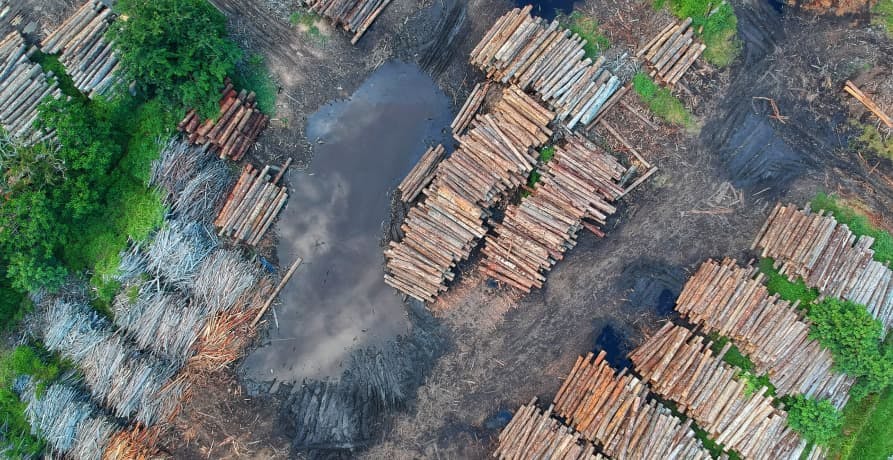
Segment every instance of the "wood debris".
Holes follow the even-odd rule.
[[[230,81],[227,81],[220,103],[220,114],[217,120],[208,119],[203,122],[195,110],[190,110],[182,121],[178,124],[177,129],[187,134],[189,143],[200,145],[208,145],[217,150],[220,158],[239,161],[254,143],[261,132],[267,125],[269,117],[261,112],[257,105],[255,93],[244,90],[237,92]]]
[[[501,224],[496,224],[492,235],[487,237],[484,248],[483,273],[525,292],[542,287],[545,280],[545,272],[563,257],[564,252],[575,246],[577,233],[584,227],[601,236],[605,235],[596,225],[604,225],[606,218],[617,210],[612,204],[625,191],[617,184],[627,170],[615,158],[580,136],[572,135],[567,138],[564,146],[556,146],[554,158],[540,170],[541,179],[533,193],[518,205],[509,206]]]
[[[116,75],[120,65],[112,43],[105,40],[104,36],[115,16],[106,2],[92,0],[87,2],[55,30],[46,37],[41,44],[41,50],[48,55],[61,53],[59,57],[67,72],[72,79],[75,87],[92,99],[97,95],[106,95],[120,80]]]
[[[400,193],[401,200],[406,203],[411,203],[433,179],[436,170],[440,163],[445,157],[445,148],[440,144],[435,147],[429,148],[422,156],[417,163],[400,184],[397,189]]]
[[[514,9],[497,20],[471,54],[471,62],[486,72],[488,78],[505,83],[515,83],[523,90],[533,90],[540,99],[553,107],[559,121],[566,121],[568,129],[572,129],[578,124],[588,125],[602,110],[608,100],[620,86],[620,80],[605,67],[605,58],[584,58],[586,40],[559,26],[557,19],[547,24],[545,20],[530,15],[532,6],[528,5],[522,9]]]
[[[650,398],[647,385],[625,369],[618,373],[605,361],[606,352],[602,351],[596,357],[590,352],[585,358],[580,356],[554,399],[555,413],[564,419],[586,439],[599,444],[605,454],[615,458],[648,459],[660,460],[669,458],[710,459],[710,454],[700,443],[691,427],[692,419],[683,421],[672,414],[668,408]]]
[[[722,358],[731,346],[731,341],[716,355],[710,348],[710,343],[704,343],[704,338],[693,333],[686,328],[669,322],[629,355],[636,369],[658,394],[676,403],[679,411],[693,418],[717,443],[737,452],[746,458],[798,459],[808,443],[787,426],[787,413],[775,407],[773,398],[767,395],[765,386],[754,392],[748,392],[745,381],[737,377],[739,369],[725,363]]]
[[[475,85],[464,104],[451,124],[452,134],[459,135],[463,133],[479,111],[488,93],[491,83],[489,80],[483,84],[479,83]]]
[[[17,32],[12,32],[0,42],[0,126],[14,138],[29,144],[42,140],[40,134],[33,127],[38,115],[38,107],[47,97],[58,98],[61,94],[56,78],[50,73],[45,74],[40,66],[30,61],[35,49],[28,50],[23,37]],[[49,133],[45,138],[53,134]]]
[[[355,45],[366,31],[389,4],[393,0],[307,0],[310,11],[331,19],[336,26],[341,25],[343,29],[354,33],[351,43]]]
[[[867,235],[857,236],[844,224],[838,223],[831,214],[824,211],[813,212],[808,205],[803,211],[792,205],[778,203],[770,214],[751,247],[761,249],[761,257],[772,257],[775,261],[780,273],[792,279],[802,278],[806,285],[817,289],[822,295],[843,299],[866,306],[870,314],[882,323],[886,333],[893,325],[893,272],[883,263],[874,260],[873,238]]]
[[[278,185],[278,182],[270,178],[270,166],[266,166],[259,171],[247,163],[243,168],[241,176],[227,198],[214,224],[219,230],[219,235],[231,237],[238,242],[243,242],[252,246],[257,245],[285,205],[288,198],[288,192],[287,187]]]
[[[536,397],[527,404],[520,407],[514,415],[508,425],[501,431],[493,457],[501,459],[527,459],[556,458],[572,460],[602,460],[606,459],[601,454],[597,453],[594,445],[582,439],[579,434],[551,416],[553,407],[551,406],[544,412],[536,406]]]
[[[707,260],[685,285],[677,301],[676,310],[707,333],[715,333],[728,338],[754,363],[756,374],[767,374],[779,395],[803,394],[814,399],[828,399],[839,410],[847,403],[849,391],[855,380],[833,369],[832,354],[815,340],[809,338],[810,325],[794,305],[769,294],[764,282],[764,274],[758,274],[755,267],[740,267],[732,258],[721,261]]]
[[[888,129],[893,129],[893,118],[887,115],[876,102],[862,92],[854,83],[849,80],[845,82],[844,90],[855,98],[867,108],[885,124]]]
[[[673,23],[664,28],[661,32],[636,53],[636,57],[641,57],[651,71],[651,76],[669,86],[674,86],[684,74],[704,51],[707,46],[694,39],[694,30],[691,17],[679,23]]]
[[[405,236],[401,242],[391,242],[385,253],[387,264],[385,279],[387,284],[421,301],[430,301],[446,288],[446,283],[454,278],[453,269],[458,262],[466,258],[486,232],[484,221],[489,215],[489,209],[510,191],[516,190],[525,183],[536,162],[536,152],[531,149],[543,145],[553,133],[546,127],[555,114],[543,108],[516,87],[512,86],[503,90],[501,99],[493,106],[491,113],[478,115],[467,133],[458,138],[459,146],[453,154],[438,166],[434,179],[423,193],[426,198],[411,209],[402,227]]]

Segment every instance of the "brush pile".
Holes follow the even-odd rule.
[[[488,77],[504,83],[514,83],[523,90],[533,90],[542,101],[549,103],[553,107],[559,121],[566,121],[568,129],[572,129],[579,123],[586,125],[597,117],[610,97],[620,88],[620,80],[604,67],[605,59],[600,56],[594,63],[591,58],[584,58],[586,40],[559,26],[557,20],[547,24],[544,19],[530,16],[532,6],[528,5],[522,9],[516,8],[498,19],[471,53],[471,63],[486,72]]]
[[[721,263],[708,259],[688,281],[677,299],[676,310],[697,326],[703,327],[705,333],[715,333],[728,338],[754,363],[756,374],[767,374],[780,395],[802,394],[815,399],[829,399],[839,410],[845,405],[854,380],[843,374],[834,371],[831,353],[816,341],[809,338],[810,325],[802,317],[796,306],[768,294],[761,274],[755,275],[756,269],[739,267],[734,260],[726,259]]]
[[[259,243],[285,205],[288,198],[288,192],[287,187],[278,185],[284,169],[274,179],[269,176],[270,166],[266,166],[259,171],[249,164],[246,164],[239,179],[228,197],[214,223],[216,227],[220,229],[219,234],[233,238],[236,242],[243,242],[253,246]]]
[[[553,113],[541,107],[517,88],[513,86],[503,90],[501,99],[493,106],[491,113],[477,116],[471,129],[458,139],[460,145],[453,154],[439,165],[431,185],[424,191],[425,199],[411,209],[402,228],[405,236],[401,242],[391,242],[385,253],[387,260],[386,283],[421,301],[432,301],[455,276],[453,269],[458,262],[466,258],[486,232],[484,221],[489,215],[489,209],[507,193],[525,184],[536,163],[536,152],[531,149],[543,145],[553,133],[546,126],[554,117]]]
[[[216,236],[210,227],[196,222],[189,222],[185,223],[179,219],[170,219],[162,229],[156,233],[154,240],[150,243],[146,251],[147,269],[163,277],[165,281],[174,285],[187,292],[191,287],[199,267],[211,252],[219,246]]]
[[[669,86],[674,86],[705,50],[707,46],[694,39],[693,35],[692,18],[688,18],[680,23],[672,23],[666,27],[655,37],[636,53],[636,57],[641,57],[651,71],[651,76]]]
[[[243,296],[250,296],[261,279],[261,273],[256,265],[249,262],[238,251],[231,249],[217,249],[203,261],[199,268],[192,287],[193,300],[202,302],[209,313],[213,315],[221,312],[228,311],[235,307]]]
[[[652,400],[648,402],[649,392],[646,385],[624,369],[619,374],[604,360],[606,354],[603,350],[594,358],[592,353],[579,358],[554,399],[555,413],[562,417],[586,439],[601,445],[604,453],[614,458],[652,459],[657,460],[669,458],[710,459],[709,453],[701,444],[690,427],[691,420],[682,421],[661,404]]]
[[[546,272],[563,256],[564,252],[575,246],[577,232],[585,226],[600,236],[604,235],[597,227],[583,220],[591,220],[602,226],[608,216],[617,210],[610,204],[625,192],[617,183],[627,170],[615,158],[578,135],[568,137],[564,146],[555,148],[555,156],[541,170],[541,179],[535,191],[518,205],[510,205],[501,224],[495,225],[494,233],[486,238],[484,249],[483,273],[527,293],[543,286]]]
[[[105,2],[97,0],[90,0],[44,39],[40,47],[45,54],[60,54],[60,60],[77,88],[92,99],[97,95],[105,95],[121,81],[115,74],[119,67],[118,58],[114,49],[114,44],[104,41],[104,35],[115,16]]]
[[[787,413],[774,407],[772,397],[765,394],[768,389],[764,386],[754,392],[748,391],[747,382],[737,377],[739,370],[723,362],[723,357],[732,344],[728,343],[718,354],[714,355],[709,344],[686,328],[668,323],[629,355],[637,370],[658,394],[677,403],[678,410],[694,419],[717,443],[737,452],[745,458],[799,459],[806,446],[806,441],[787,426]]]
[[[445,148],[439,143],[436,147],[432,147],[427,150],[397,188],[400,193],[401,200],[405,203],[411,203],[433,179],[436,170],[440,163],[445,157]]]
[[[536,406],[536,397],[529,403],[520,407],[506,427],[500,432],[496,449],[492,456],[501,459],[525,459],[556,458],[572,460],[602,460],[606,459],[601,454],[597,453],[594,445],[584,440],[573,430],[551,417],[552,407],[544,412]]]
[[[478,113],[484,102],[489,91],[491,83],[488,81],[483,84],[479,83],[475,85],[464,104],[451,124],[452,133],[455,136],[461,135],[470,124]]]
[[[254,143],[269,121],[269,117],[262,113],[257,106],[255,93],[245,91],[237,92],[231,82],[228,81],[222,92],[219,116],[216,121],[212,119],[208,119],[202,122],[200,115],[194,110],[190,110],[182,121],[177,126],[178,131],[187,133],[189,144],[206,145],[217,153],[221,159],[230,159],[234,161],[239,161]]]
[[[354,33],[351,43],[356,44],[367,30],[392,0],[305,0],[311,11],[331,19],[334,25],[340,25],[346,30]]]
[[[780,273],[792,279],[802,278],[806,285],[817,289],[822,295],[843,299],[866,306],[871,315],[882,323],[886,332],[893,326],[893,272],[884,264],[874,260],[874,252],[871,247],[875,239],[867,235],[857,236],[851,232],[846,224],[839,224],[829,212],[812,212],[808,206],[802,211],[791,205],[784,206],[779,203],[775,207],[751,247],[762,249],[761,257],[770,257],[775,260]]]
[[[61,93],[56,80],[52,73],[44,74],[40,66],[30,61],[29,57],[33,54],[34,50],[28,51],[23,37],[17,32],[12,32],[0,42],[0,126],[14,138],[30,144],[41,140],[33,127],[38,115],[38,106],[48,96],[55,98],[60,97]]]

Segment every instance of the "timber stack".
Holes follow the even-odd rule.
[[[698,42],[693,35],[692,18],[689,17],[680,23],[671,23],[641,49],[635,55],[642,58],[650,70],[651,76],[669,86],[674,86],[704,51],[707,45]]]
[[[676,310],[707,333],[715,333],[728,338],[754,363],[756,374],[767,374],[779,395],[803,394],[814,399],[828,399],[839,410],[846,404],[854,379],[833,370],[832,354],[815,340],[809,338],[810,325],[794,305],[769,294],[761,274],[753,267],[740,267],[733,259],[725,259],[721,263],[711,260],[706,261],[687,282],[677,301]]]
[[[555,114],[540,106],[516,87],[512,86],[503,90],[500,100],[494,104],[490,113],[477,116],[471,128],[466,134],[458,138],[459,148],[438,166],[434,179],[423,193],[426,198],[411,209],[402,227],[405,236],[401,242],[391,242],[385,253],[387,264],[385,279],[387,284],[421,301],[430,301],[447,288],[446,284],[454,278],[453,269],[458,262],[468,257],[477,243],[487,232],[484,221],[489,215],[491,207],[509,192],[516,190],[526,182],[536,163],[536,152],[532,149],[543,145],[553,133],[546,127]]]
[[[886,333],[893,325],[893,272],[884,264],[874,259],[873,238],[867,235],[857,236],[844,224],[838,223],[831,214],[824,211],[814,212],[807,206],[803,211],[792,205],[783,206],[779,202],[770,214],[751,247],[760,249],[762,257],[772,257],[779,271],[791,279],[802,278],[806,285],[817,289],[822,295],[843,299],[866,306],[870,314],[882,323]]]
[[[542,287],[545,280],[545,273],[576,244],[576,236],[580,229],[586,228],[601,236],[605,235],[599,228],[616,209],[611,203],[625,192],[617,183],[627,170],[612,156],[580,136],[573,134],[567,138],[564,146],[555,146],[555,156],[540,170],[541,178],[535,190],[518,205],[508,206],[502,224],[495,224],[494,233],[485,238],[483,272],[489,276],[525,292]]]
[[[499,434],[497,447],[492,456],[501,459],[528,459],[555,458],[573,460],[605,460],[603,456],[596,452],[595,446],[581,438],[579,434],[551,416],[553,406],[544,412],[536,406],[536,397],[527,404],[520,407],[514,415],[509,423]]]
[[[438,144],[436,147],[432,147],[427,150],[400,184],[397,189],[400,193],[401,199],[404,203],[410,203],[414,201],[422,191],[433,179],[436,170],[441,161],[445,158],[445,150],[442,144]]]
[[[668,408],[650,398],[646,384],[623,369],[619,374],[605,360],[606,353],[602,350],[596,357],[591,352],[585,357],[579,357],[554,400],[555,413],[566,420],[569,425],[578,431],[582,437],[601,446],[604,453],[613,458],[649,459],[660,460],[669,458],[710,459],[710,454],[700,443],[691,427],[691,418],[684,422],[672,414]]]
[[[0,42],[0,125],[11,137],[30,144],[39,141],[39,134],[34,129],[34,123],[38,116],[38,106],[48,97],[58,98],[61,94],[56,78],[50,73],[45,74],[39,65],[31,62],[29,58],[36,50],[29,50],[20,32],[12,32]]]
[[[703,338],[694,334],[689,329],[668,323],[629,355],[636,369],[658,394],[676,403],[679,411],[693,418],[717,443],[737,452],[744,458],[799,459],[807,443],[787,426],[787,413],[775,407],[773,398],[765,394],[768,388],[764,386],[752,393],[747,390],[747,382],[737,377],[738,369],[723,362],[722,358],[732,345],[728,343],[715,355]]]
[[[547,24],[545,20],[530,15],[532,6],[528,5],[522,9],[515,9],[500,18],[491,28],[471,53],[471,63],[487,73],[488,78],[505,83],[514,83],[523,90],[533,90],[541,100],[549,104],[557,114],[557,120],[566,122],[567,128],[572,130],[577,124],[587,125],[607,107],[607,102],[620,86],[620,80],[605,67],[605,59],[601,56],[594,61],[590,58],[584,58],[586,40],[559,26],[557,20]]]
[[[110,8],[103,1],[91,0],[86,3],[41,42],[41,50],[48,55],[61,53],[59,57],[67,72],[72,79],[75,87],[92,99],[97,95],[106,95],[121,80],[115,75],[119,68],[119,60],[114,49],[114,44],[105,40],[104,36],[115,16]]]
[[[221,159],[241,160],[250,147],[254,144],[258,136],[267,125],[269,118],[258,109],[255,93],[244,90],[237,92],[231,82],[227,81],[222,93],[218,120],[208,119],[202,122],[200,115],[194,110],[190,110],[182,121],[177,125],[178,130],[187,134],[189,142],[196,145],[207,145],[216,150]]]
[[[284,172],[284,168],[272,179],[269,174],[271,167],[267,165],[259,171],[250,164],[246,164],[243,168],[241,176],[227,198],[214,224],[219,229],[219,235],[228,236],[239,242],[243,242],[252,246],[258,244],[285,205],[288,198],[287,187],[279,185],[280,180]]]
[[[351,43],[356,44],[375,20],[393,0],[307,0],[310,11],[331,19],[334,25],[341,25],[343,29],[354,33]]]
[[[452,132],[454,136],[461,135],[471,123],[475,116],[480,110],[489,91],[491,81],[483,84],[479,83],[475,85],[467,99],[457,115],[451,125]]]

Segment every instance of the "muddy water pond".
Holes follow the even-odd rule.
[[[349,99],[327,104],[307,120],[307,138],[314,143],[313,162],[306,171],[289,172],[290,200],[277,226],[280,242],[277,250],[281,265],[287,266],[299,256],[305,261],[282,294],[265,342],[247,357],[243,365],[244,376],[255,381],[299,382],[306,378],[316,379],[339,376],[350,352],[356,348],[380,345],[407,331],[409,326],[406,312],[400,298],[383,281],[382,236],[389,217],[390,194],[428,146],[442,141],[446,146],[445,131],[452,119],[449,100],[429,77],[416,66],[399,62],[389,62],[373,73]]]

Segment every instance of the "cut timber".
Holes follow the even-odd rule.
[[[427,150],[397,188],[401,195],[401,200],[406,203],[411,203],[432,180],[435,172],[439,164],[445,157],[445,148],[440,144],[435,147],[432,147]]]
[[[310,0],[306,2],[309,10],[330,19],[335,26],[341,25],[345,30],[355,33],[350,42],[355,45],[376,19],[393,0]]]
[[[885,124],[887,128],[893,129],[893,121],[872,99],[867,96],[854,84],[851,81],[847,80],[844,87],[844,90],[855,98],[873,113]]]
[[[251,327],[255,327],[272,304],[281,291],[287,284],[297,269],[302,263],[303,259],[299,257],[291,266],[273,292],[258,312],[254,319],[251,323]]]
[[[242,174],[224,204],[215,221],[214,225],[220,229],[219,234],[223,236],[230,236],[238,242],[243,242],[253,246],[258,244],[287,201],[288,195],[286,187],[277,185],[278,180],[271,180],[268,174],[270,167],[268,166],[258,173],[251,165],[245,165]]]
[[[34,121],[37,117],[39,106],[46,97],[58,98],[62,95],[56,78],[49,74],[44,73],[40,66],[30,61],[33,50],[29,51],[22,35],[18,32],[12,32],[0,42],[0,127],[14,139],[27,145],[40,141],[46,134],[34,129]]]
[[[536,407],[536,397],[526,405],[521,406],[515,413],[508,425],[501,431],[493,457],[500,459],[516,459],[521,460],[547,458],[574,460],[606,460],[603,456],[596,452],[595,446],[591,443],[584,440],[573,430],[551,416],[552,408],[543,411]]]
[[[636,53],[636,56],[642,58],[651,71],[650,75],[656,80],[670,86],[674,86],[678,81],[693,64],[707,47],[693,38],[692,18],[688,18],[677,24],[670,24]]]

